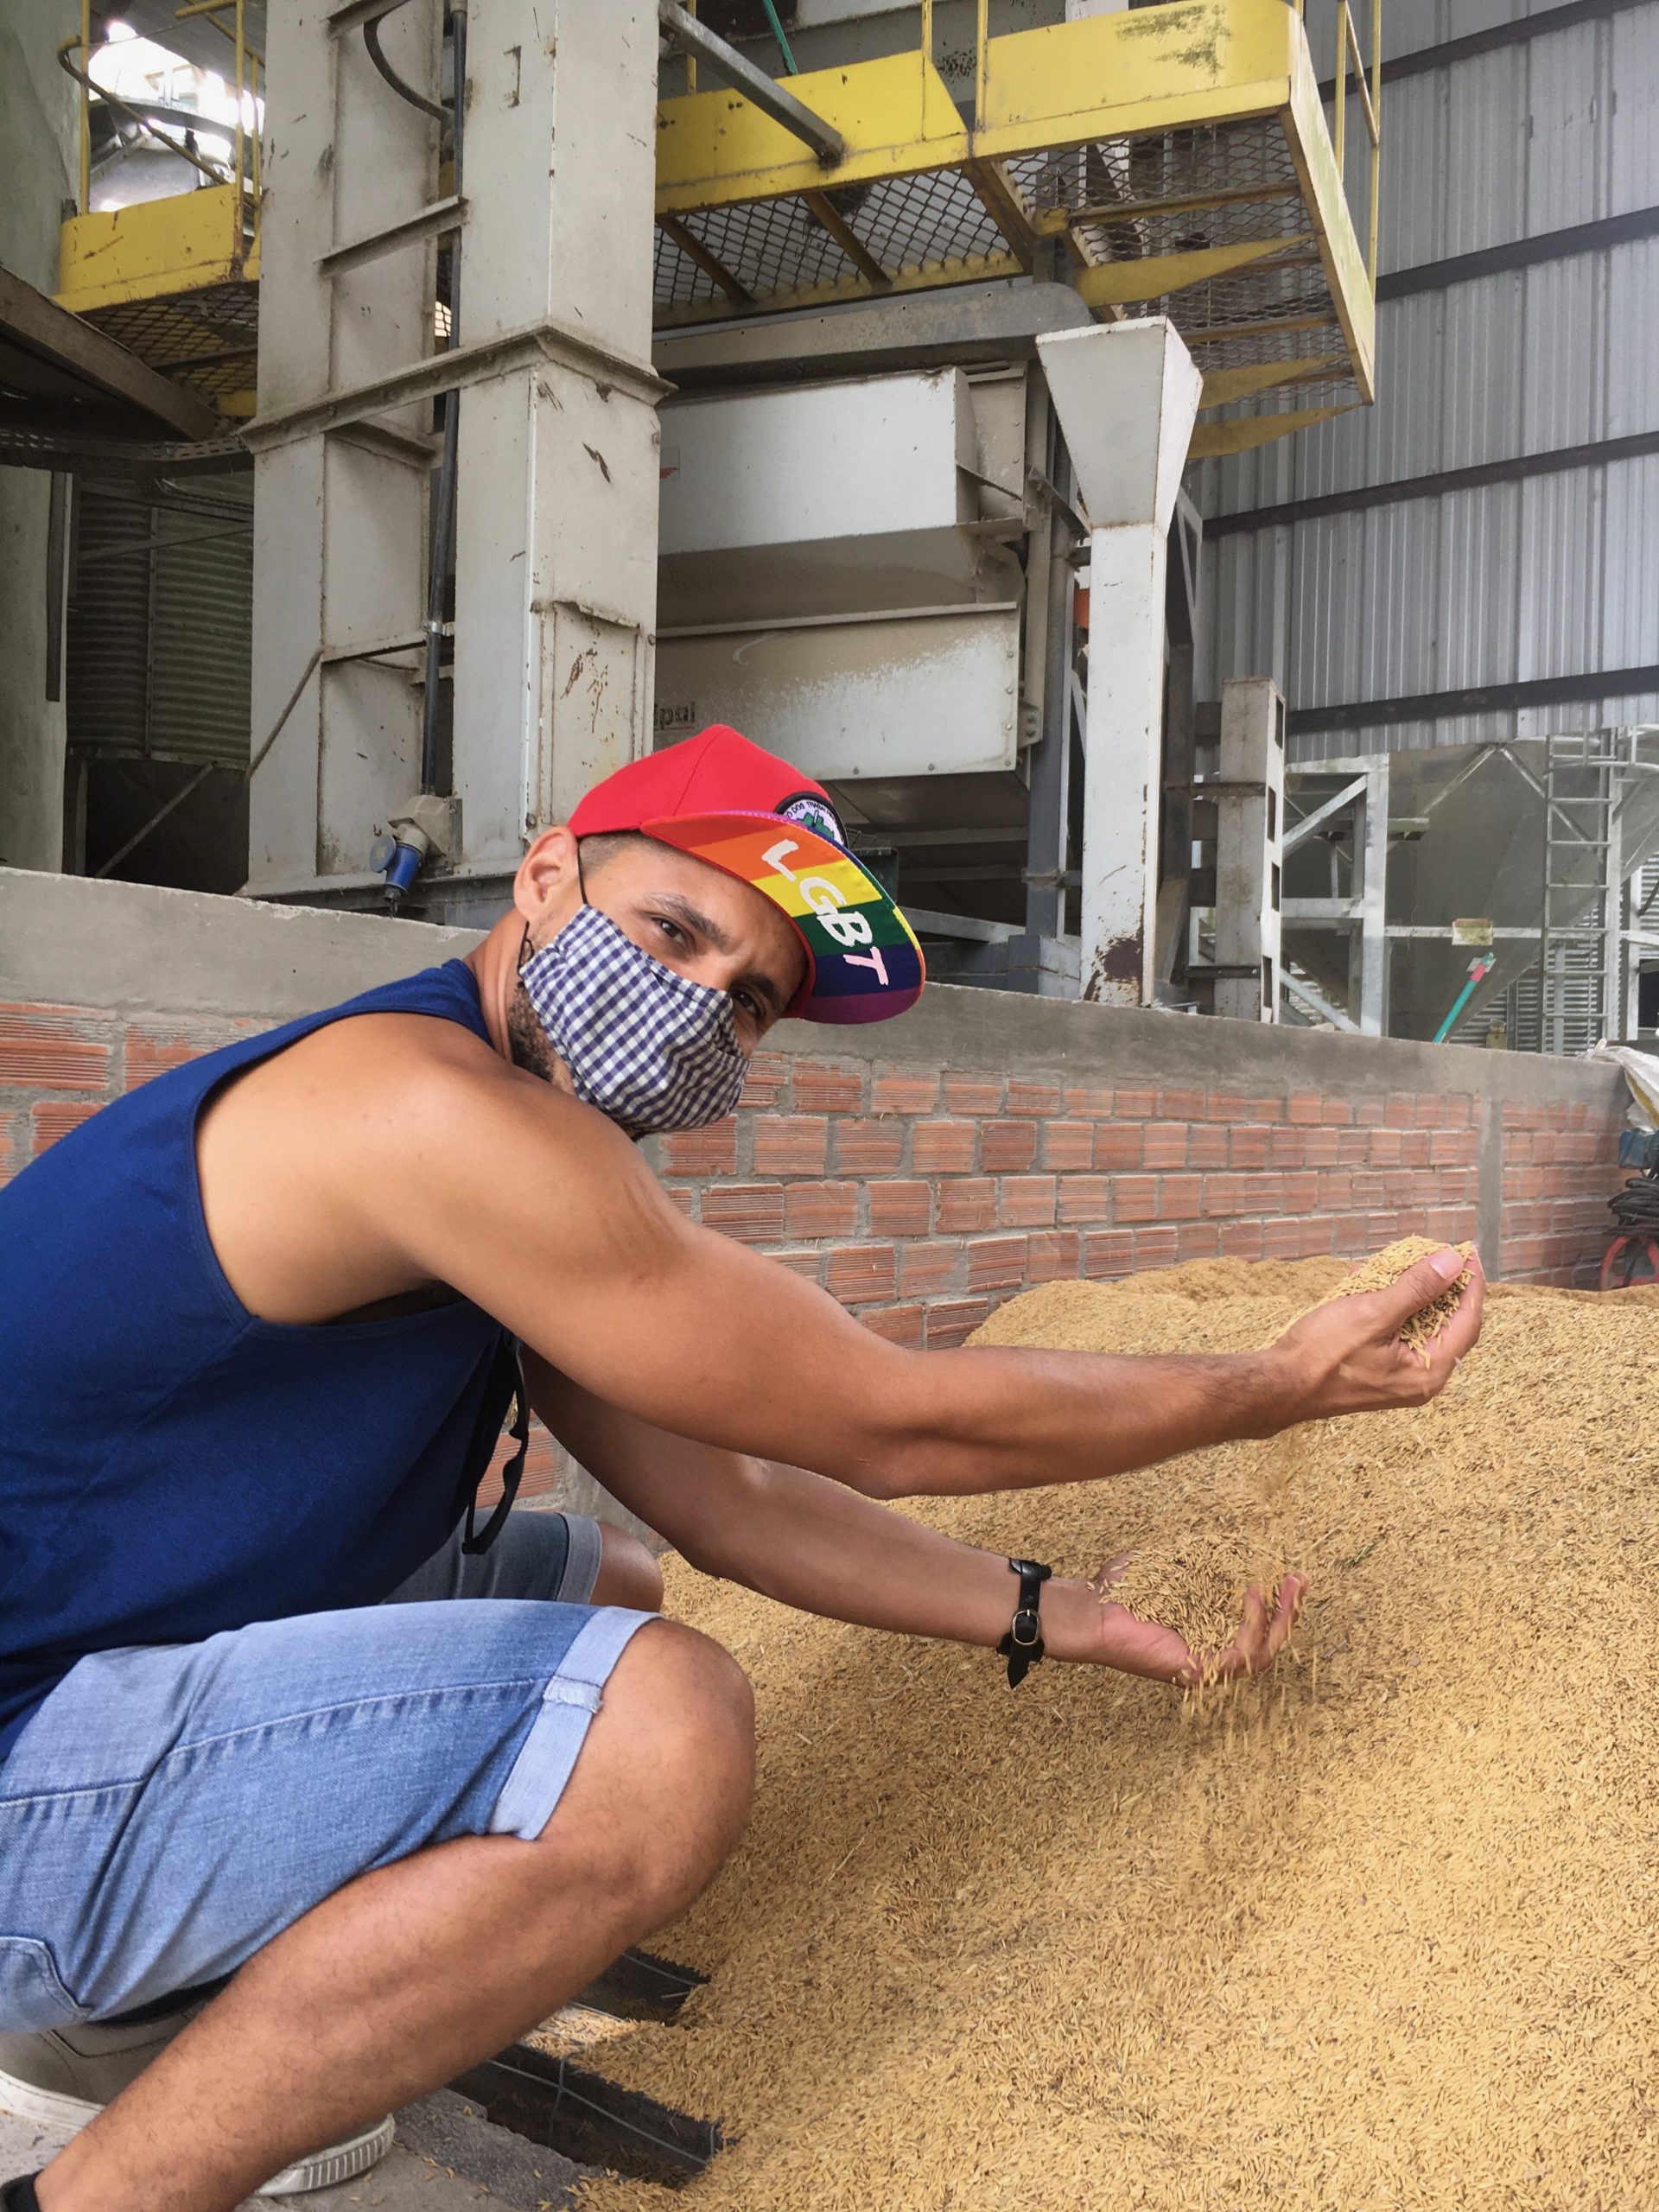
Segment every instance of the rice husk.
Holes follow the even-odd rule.
[[[756,1684],[760,1780],[748,1836],[702,1901],[652,1945],[711,1974],[678,2027],[640,2025],[602,2050],[608,2075],[725,2125],[733,2144],[677,2195],[612,2179],[588,2186],[592,2212],[998,2212],[1005,2205],[1159,2212],[1630,2212],[1659,2204],[1659,1948],[1655,1767],[1659,1759],[1659,1382],[1650,1299],[1598,1300],[1519,1291],[1492,1301],[1481,1344],[1432,1406],[1311,1427],[1281,1453],[1239,1445],[1111,1482],[918,1507],[952,1535],[1084,1573],[1135,1542],[1226,1541],[1230,1517],[1259,1507],[1314,1581],[1291,1655],[1268,1676],[1197,1698],[1095,1669],[1043,1664],[1011,1695],[991,1655],[817,1621],[671,1563],[670,1608],[730,1647]],[[1230,1281],[1049,1285],[1003,1307],[977,1341],[1133,1351],[1214,1351],[1265,1343],[1319,1292],[1233,1264]]]
[[[1331,1295],[1340,1298],[1388,1289],[1413,1266],[1442,1247],[1435,1239],[1413,1236],[1395,1242],[1367,1258]],[[1441,1294],[1407,1319],[1400,1332],[1402,1340],[1427,1364],[1429,1347],[1456,1313],[1463,1294],[1473,1280],[1472,1268],[1466,1266]],[[1464,1242],[1454,1248],[1466,1262],[1473,1259],[1473,1244]]]
[[[1109,1596],[1141,1620],[1175,1628],[1198,1656],[1205,1681],[1215,1680],[1221,1657],[1239,1628],[1246,1592],[1256,1589],[1271,1611],[1279,1585],[1290,1568],[1282,1545],[1274,1543],[1273,1529],[1248,1510],[1218,1515],[1200,1528],[1163,1527],[1141,1537],[1125,1573],[1112,1586]]]
[[[1203,1684],[1214,1682],[1222,1656],[1239,1630],[1247,1592],[1258,1592],[1270,1613],[1282,1580],[1297,1567],[1297,1536],[1290,1486],[1300,1471],[1313,1431],[1303,1424],[1266,1443],[1213,1459],[1205,1512],[1198,1519],[1173,1510],[1137,1536],[1127,1569],[1112,1582],[1109,1595],[1140,1619],[1171,1627],[1182,1636],[1199,1662]]]

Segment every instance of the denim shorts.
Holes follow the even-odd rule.
[[[312,1907],[358,1876],[452,1837],[489,1834],[537,1837],[556,1806],[615,1661],[649,1613],[588,1605],[600,1558],[597,1525],[572,1516],[518,1510],[487,1553],[467,1559],[455,1539],[385,1605],[257,1624],[190,1645],[123,1649],[82,1658],[39,1707],[0,1769],[0,2031],[38,2031],[112,2017],[228,1974]]]

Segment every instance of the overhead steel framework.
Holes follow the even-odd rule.
[[[932,835],[1026,836],[1023,889],[995,856],[912,870],[949,909],[977,881],[1008,938],[1007,972],[1133,1004],[1153,999],[1179,946],[1189,858],[1160,823],[1166,721],[1188,721],[1195,614],[1170,642],[1165,556],[1185,463],[1291,433],[1372,397],[1379,0],[1372,0],[1369,84],[1349,0],[1332,0],[1338,68],[1329,126],[1300,8],[1283,0],[1181,0],[991,37],[985,0],[958,74],[938,66],[931,0],[913,10],[912,49],[772,79],[675,0],[614,0],[563,15],[557,41],[518,45],[525,0],[321,0],[313,10],[274,10],[263,237],[239,138],[231,173],[177,199],[75,217],[63,232],[63,296],[245,424],[258,473],[249,887],[273,897],[378,899],[385,842],[424,810],[428,891],[451,915],[492,907],[531,833],[606,767],[644,748],[664,708],[793,732],[810,771],[858,788],[849,819],[906,847]],[[806,437],[772,400],[741,394],[741,429],[685,394],[659,454],[656,410],[679,356],[795,333],[792,374],[823,390],[818,343],[902,347],[931,316],[940,372],[905,386],[937,434],[918,515],[837,511],[833,530],[808,496],[823,461],[838,493],[857,436]],[[764,408],[772,512],[761,536],[709,539],[710,501],[658,547],[657,523],[723,435],[752,461]],[[979,718],[901,714],[902,689],[957,638],[996,663],[995,683],[966,684]],[[430,403],[462,393],[453,625],[443,617],[448,532],[423,530],[435,453]],[[880,691],[882,744],[862,714],[849,753],[802,666]],[[896,598],[852,597],[824,580],[873,571],[844,542],[893,538]],[[777,603],[720,600],[712,554],[747,556]],[[239,83],[253,67],[245,0],[188,0],[187,15],[228,10]],[[1277,1006],[1271,956],[1223,988],[1271,1016]],[[1071,576],[1085,560],[1101,649],[1085,661]],[[435,124],[450,100],[470,118],[465,181]],[[858,480],[890,491],[892,454],[865,445]],[[1357,231],[1344,178],[1364,170],[1372,197]],[[1276,864],[1275,830],[1259,836],[1262,883]],[[260,262],[278,310],[257,325]]]
[[[1379,0],[1373,0],[1365,67],[1349,0],[1333,0],[1340,66],[1329,130],[1299,6],[1279,0],[1188,0],[992,37],[979,0],[972,101],[959,108],[933,59],[932,0],[922,0],[914,49],[772,81],[671,3],[658,10],[670,41],[693,45],[688,72],[704,84],[658,104],[654,321],[658,330],[1038,273],[1062,277],[1101,319],[1167,314],[1202,369],[1204,408],[1192,455],[1241,451],[1373,397],[1375,243],[1380,116]],[[63,230],[60,299],[228,414],[252,413],[259,264],[252,134],[226,180],[180,196],[101,214],[82,207]],[[1362,245],[1343,186],[1351,111],[1368,139],[1370,201]],[[234,0],[209,0],[248,81],[258,67]],[[83,54],[73,67],[88,93]]]
[[[1203,406],[1213,410],[1294,385],[1309,404],[1198,427],[1193,455],[1240,450],[1372,398],[1377,106],[1376,10],[1367,81],[1347,0],[1337,0],[1340,74],[1332,143],[1300,15],[1281,0],[1195,0],[990,37],[980,0],[971,118],[959,109],[932,60],[930,4],[914,51],[791,77],[790,95],[847,149],[830,164],[793,122],[771,118],[729,84],[663,100],[658,113],[655,318],[658,329],[1033,273],[1052,262],[1103,318],[1167,314],[1204,372]],[[1342,185],[1347,105],[1357,105],[1371,143],[1369,252],[1357,238]]]

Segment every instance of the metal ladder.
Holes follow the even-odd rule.
[[[1631,732],[1605,728],[1586,732],[1550,734],[1545,738],[1542,905],[1539,945],[1540,1047],[1545,1053],[1572,1054],[1587,1051],[1599,1037],[1619,1034],[1623,970],[1620,931],[1623,885],[1618,815],[1623,771],[1631,760]]]

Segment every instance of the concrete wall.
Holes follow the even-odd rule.
[[[63,703],[46,699],[46,556],[50,476],[41,470],[0,467],[0,861],[30,868],[56,868],[61,862],[65,724]],[[74,86],[56,64],[55,48],[79,29],[74,0],[8,0],[0,11],[0,265],[47,292],[56,289],[61,202],[76,190],[77,128]]]
[[[1358,1254],[1407,1232],[1478,1238],[1493,1274],[1563,1283],[1591,1282],[1611,1228],[1605,1202],[1620,1184],[1616,1150],[1625,1104],[1623,1077],[1600,1065],[931,987],[914,1013],[893,1024],[845,1033],[789,1023],[756,1062],[739,1113],[716,1128],[660,1140],[657,1160],[676,1203],[709,1227],[758,1246],[824,1287],[882,1335],[912,1346],[956,1345],[1005,1298],[1039,1281],[1114,1277],[1187,1259]],[[474,938],[425,925],[0,870],[0,1176],[22,1170],[34,1155],[120,1092],[190,1054],[466,949]]]

